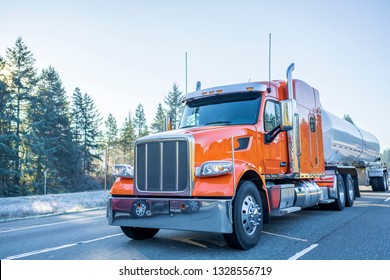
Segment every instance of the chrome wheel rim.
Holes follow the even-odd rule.
[[[354,198],[354,187],[352,183],[353,182],[349,182],[348,187],[348,193],[351,200]]]
[[[345,199],[345,188],[341,188],[340,186],[339,191],[339,199],[341,203],[344,203]],[[341,184],[340,185],[341,187]]]
[[[241,209],[241,220],[242,226],[244,230],[247,235],[251,235],[255,232],[258,225],[260,224],[261,220],[261,210],[254,197],[250,195],[247,195],[243,201]]]

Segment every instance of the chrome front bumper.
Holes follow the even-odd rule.
[[[231,200],[227,199],[216,200],[200,199],[153,198],[115,197],[109,197],[107,205],[107,217],[109,225],[120,226],[166,229],[192,231],[223,233],[232,233],[232,213]]]

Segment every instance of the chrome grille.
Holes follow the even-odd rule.
[[[150,192],[180,192],[187,189],[189,182],[189,161],[188,142],[185,140],[179,139],[181,140],[172,140],[143,142],[137,143],[136,150],[136,185],[138,190]]]

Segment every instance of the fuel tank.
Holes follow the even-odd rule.
[[[369,162],[376,161],[380,155],[380,147],[378,141],[374,135],[327,111],[322,109],[323,140],[324,146],[324,155],[325,163],[329,165],[355,165],[362,161]]]

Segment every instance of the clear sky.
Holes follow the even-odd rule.
[[[202,87],[206,87],[250,81],[268,80],[268,34],[272,32],[272,79],[285,79],[285,70],[291,62],[295,63],[294,77],[303,80],[319,90],[323,107],[339,116],[349,114],[358,126],[373,133],[379,140],[382,150],[390,147],[390,70],[390,0],[322,0],[318,1],[262,0],[221,1],[203,0],[190,1],[178,0],[86,0],[82,1],[50,0],[0,0],[0,55],[5,56],[6,47],[12,47],[20,35],[36,59],[36,67],[40,70],[52,65],[58,72],[70,97],[75,87],[90,94],[103,117],[113,112],[120,126],[129,112],[133,113],[140,102],[144,107],[148,122],[152,122],[157,107],[176,81],[181,89],[185,93],[185,52],[188,52],[188,91],[193,91],[197,80],[202,81]]]

